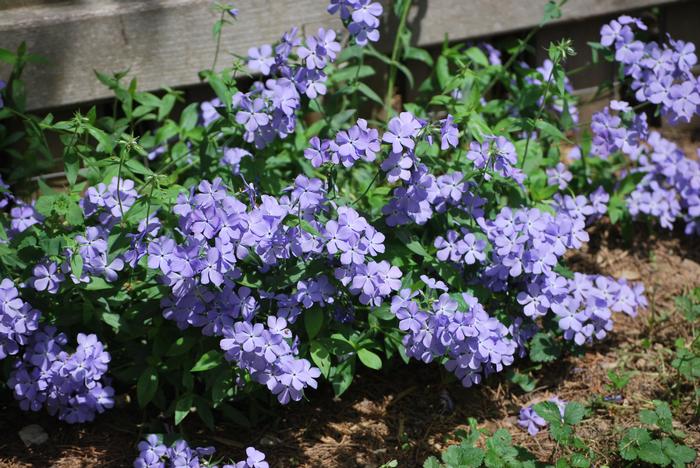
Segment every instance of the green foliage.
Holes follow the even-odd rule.
[[[454,435],[460,439],[459,445],[451,445],[441,454],[440,459],[433,456],[426,459],[423,465],[424,468],[475,468],[484,466],[489,468],[512,467],[527,468],[536,466],[534,456],[521,447],[512,445],[512,437],[506,429],[499,429],[490,436],[485,430],[478,429],[475,420],[470,419],[470,432],[461,431]],[[475,446],[483,437],[484,448]]]
[[[639,412],[639,419],[641,423],[652,428],[635,427],[627,429],[618,444],[619,454],[625,460],[630,462],[641,461],[653,465],[665,466],[684,467],[693,462],[696,457],[696,451],[681,442],[687,436],[682,432],[673,428],[672,414],[669,406],[665,401],[653,400],[654,409],[644,409]]]
[[[613,388],[617,390],[621,390],[625,388],[628,384],[632,376],[632,372],[617,372],[613,370],[609,370],[607,374],[608,378],[611,383]]]

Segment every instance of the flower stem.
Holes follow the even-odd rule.
[[[391,58],[392,63],[389,68],[389,72],[387,84],[387,89],[384,108],[385,108],[387,118],[389,117],[390,113],[392,99],[394,95],[394,89],[397,72],[397,67],[394,65],[397,61],[401,44],[401,40],[406,24],[408,14],[411,4],[411,0],[405,0],[401,14],[399,24],[396,33],[393,46]]]

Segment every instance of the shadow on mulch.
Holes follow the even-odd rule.
[[[216,445],[218,454],[240,460],[245,446],[254,445],[266,453],[273,467],[374,467],[396,458],[401,466],[418,467],[427,456],[438,453],[452,442],[453,431],[466,428],[471,416],[487,429],[507,428],[513,435],[514,443],[526,447],[542,460],[550,460],[557,450],[544,431],[533,438],[516,426],[517,413],[522,406],[557,395],[564,399],[587,402],[593,411],[577,431],[599,455],[599,462],[615,465],[615,444],[624,428],[637,424],[638,409],[649,406],[651,398],[681,398],[677,413],[681,429],[688,433],[686,445],[700,447],[700,429],[696,415],[681,396],[689,389],[675,384],[667,350],[677,337],[688,337],[689,327],[677,313],[662,317],[661,312],[673,310],[673,297],[700,284],[700,254],[697,241],[669,233],[649,235],[643,228],[634,227],[631,242],[626,242],[617,228],[605,225],[591,230],[591,243],[568,258],[574,271],[605,274],[644,282],[651,306],[638,317],[616,316],[615,331],[604,341],[586,349],[585,355],[563,359],[540,368],[517,366],[520,372],[530,372],[537,382],[534,392],[525,393],[499,375],[488,378],[485,384],[468,390],[457,383],[442,383],[446,373],[438,364],[396,364],[380,372],[362,370],[347,393],[335,399],[328,384],[309,394],[309,401],[275,409],[276,418],[252,432],[222,423],[213,434],[199,426],[195,417],[188,418],[186,428],[192,445]],[[130,466],[137,454],[136,445],[141,438],[139,426],[141,414],[134,405],[112,411],[98,417],[95,423],[77,426],[64,425],[47,415],[21,412],[13,402],[0,401],[0,466],[113,467]],[[610,369],[633,371],[633,376],[619,404],[603,403],[611,391],[607,386],[607,373]],[[23,425],[37,423],[49,432],[50,441],[38,447],[25,448],[17,434]],[[649,339],[650,347],[641,343]]]

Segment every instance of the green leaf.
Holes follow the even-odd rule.
[[[342,395],[349,387],[353,381],[355,370],[355,357],[353,356],[338,366],[333,368],[330,375],[330,379],[335,395],[338,396]]]
[[[120,315],[116,313],[108,312],[104,311],[101,316],[102,320],[111,327],[117,332],[122,328],[122,320]]]
[[[476,64],[487,68],[490,64],[488,58],[480,48],[476,47],[471,47],[465,51],[465,55],[471,59]]]
[[[334,115],[331,120],[331,126],[336,129],[339,129],[355,115],[356,111],[355,109],[347,109],[347,110],[339,112]]]
[[[39,198],[36,202],[34,208],[41,214],[47,217],[51,215],[56,198],[56,196],[48,196],[44,195]]]
[[[191,393],[187,393],[178,399],[175,405],[174,417],[175,425],[179,425],[185,418],[189,414],[191,410],[193,400],[193,396]]]
[[[378,104],[383,105],[384,104],[380,96],[365,83],[359,82],[356,86],[357,90],[365,96],[373,101]]]
[[[640,445],[638,451],[638,458],[649,463],[660,465],[666,465],[670,463],[669,457],[665,454],[660,440],[652,440]]]
[[[416,240],[406,243],[406,247],[411,251],[416,254],[426,259],[432,259],[433,257],[428,253],[420,242]]]
[[[89,134],[98,141],[98,145],[95,149],[99,152],[106,153],[111,153],[114,148],[114,143],[110,135],[103,131],[97,128],[92,126],[86,127]]]
[[[654,411],[650,410],[641,410],[639,413],[639,417],[640,421],[644,424],[652,425],[656,425],[656,424],[658,420],[658,416]]]
[[[80,277],[82,275],[84,262],[81,255],[75,251],[71,256],[70,263],[71,271],[76,277]]]
[[[210,402],[200,396],[195,396],[194,399],[195,408],[199,417],[205,424],[210,430],[214,430],[214,417],[210,408]]]
[[[228,404],[222,403],[217,407],[224,415],[227,419],[231,421],[235,424],[242,427],[246,428],[250,428],[252,426],[250,421],[244,413],[239,410]]]
[[[638,458],[638,450],[641,445],[645,444],[651,440],[651,437],[646,429],[636,428],[630,428],[625,434],[618,444],[620,455],[626,460],[631,461]]]
[[[365,348],[358,350],[357,354],[361,362],[366,366],[372,369],[379,370],[382,366],[382,362],[381,357],[369,350]]]
[[[336,83],[355,80],[356,79],[360,79],[374,75],[375,73],[374,69],[368,65],[355,65],[346,67],[340,69],[331,75],[333,82]]]
[[[438,82],[441,89],[445,89],[447,85],[451,78],[449,70],[449,64],[447,59],[444,55],[440,55],[437,60],[435,69]]]
[[[542,120],[538,120],[536,123],[536,127],[546,136],[550,138],[555,142],[565,141],[570,142],[570,140],[566,137],[562,131],[549,122]]]
[[[424,63],[427,65],[432,67],[433,63],[432,57],[429,52],[421,48],[411,47],[407,47],[404,52],[404,58],[407,59],[416,60]]]
[[[73,202],[68,205],[68,208],[65,215],[66,220],[72,227],[82,226],[84,222],[83,211],[77,203]]]
[[[85,285],[85,289],[91,291],[99,291],[111,289],[115,287],[101,278],[93,276],[90,280],[90,282]]]
[[[586,413],[586,409],[581,403],[575,402],[568,402],[565,408],[564,419],[567,424],[572,425],[578,424],[582,420]]]
[[[451,445],[442,455],[442,460],[448,467],[463,468],[475,468],[480,466],[484,458],[484,452],[481,448],[458,445]]]
[[[67,180],[70,185],[74,185],[77,180],[77,178],[80,166],[80,162],[79,157],[77,151],[73,147],[67,146],[64,150],[63,158],[64,162],[64,167],[66,175]]]
[[[304,320],[305,328],[310,339],[315,338],[321,329],[323,324],[324,316],[323,311],[317,308],[313,308],[304,312]]]
[[[195,126],[197,122],[198,118],[198,103],[192,103],[185,108],[182,113],[180,119],[180,127],[184,130],[192,130]]]
[[[519,385],[522,390],[526,392],[531,392],[535,387],[537,383],[537,379],[532,378],[529,374],[517,372],[511,370],[507,375],[511,382]]]
[[[331,361],[330,354],[328,350],[322,342],[315,340],[310,343],[310,352],[312,360],[320,370],[324,377],[328,378],[331,366]]]
[[[148,367],[140,376],[137,382],[137,395],[138,403],[141,408],[145,407],[154,397],[158,388],[159,379],[158,374],[156,369],[152,367]]]
[[[561,414],[558,406],[554,403],[549,401],[545,401],[537,404],[534,407],[535,412],[540,416],[546,421],[551,424],[557,423],[561,422]]]
[[[145,175],[151,175],[154,173],[150,169],[146,168],[141,162],[135,159],[129,159],[123,164],[131,171],[136,174]]]
[[[540,332],[535,335],[529,343],[530,352],[529,355],[530,359],[534,362],[551,362],[559,358],[562,350],[560,342],[550,334]]]
[[[675,468],[676,467],[684,467],[694,461],[697,453],[692,449],[682,444],[676,444],[669,438],[665,437],[662,441],[663,452],[670,458]]]
[[[550,0],[545,6],[543,16],[540,22],[540,27],[547,23],[553,20],[560,18],[562,15],[561,10],[558,4],[554,0]]]
[[[438,459],[434,456],[431,456],[425,460],[423,464],[423,468],[441,468],[441,465]]]
[[[190,370],[192,372],[200,372],[207,371],[214,368],[218,367],[223,361],[223,357],[220,351],[212,350],[207,352],[200,357],[196,363]]]

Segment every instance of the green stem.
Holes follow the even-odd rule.
[[[397,67],[394,65],[397,61],[400,49],[401,41],[406,24],[408,14],[411,4],[411,0],[406,0],[404,4],[396,34],[394,41],[391,58],[392,63],[389,68],[388,82],[384,108],[385,107],[387,118],[390,116],[391,103],[394,93],[394,89],[397,73]]]
[[[539,25],[530,30],[525,38],[503,66],[500,73],[493,77],[481,95],[486,96],[498,80],[499,77],[510,68],[519,56],[525,49],[530,41],[549,21],[543,20]],[[569,0],[559,0],[558,7],[560,8]]]
[[[215,52],[211,69],[215,73],[215,68],[217,63],[218,57],[220,51],[221,35],[223,27],[225,14],[225,10],[222,10],[221,15],[219,21],[219,30],[216,39],[216,45]]]
[[[515,52],[512,54],[503,66],[501,72],[494,76],[491,80],[483,92],[481,96],[486,96],[496,83],[499,77],[505,73],[512,66],[515,61],[525,49],[530,41],[536,33],[540,31],[542,26],[537,26],[530,31],[525,38],[519,45]]]
[[[355,206],[356,204],[362,200],[369,191],[381,173],[381,170],[378,170],[366,188],[363,192],[351,205]]]
[[[558,60],[553,63],[552,70],[548,79],[546,83],[542,98],[542,102],[539,107],[536,115],[534,120],[536,129],[537,123],[540,119],[545,107],[547,98],[554,74],[557,66],[559,66],[559,62]],[[528,155],[528,151],[531,138],[531,131],[529,131],[527,137],[522,161],[520,167],[523,168]]]

